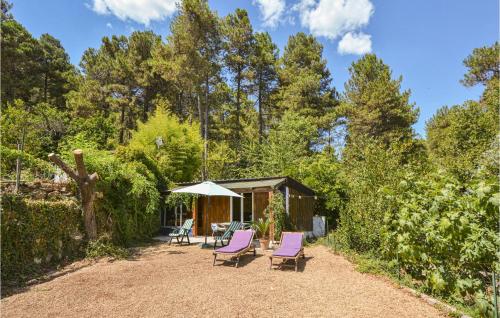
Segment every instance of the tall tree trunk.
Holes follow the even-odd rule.
[[[89,240],[95,240],[97,237],[97,227],[93,203],[95,198],[95,185],[99,177],[96,172],[88,176],[83,159],[83,150],[77,149],[73,151],[77,169],[76,172],[65,164],[58,156],[53,153],[48,155],[49,159],[62,169],[65,172],[76,182],[80,191],[80,195],[84,214],[84,224],[86,233]]]
[[[47,95],[48,87],[48,76],[47,72],[45,72],[44,77],[44,102],[47,103],[48,103],[48,93]]]
[[[143,122],[146,122],[148,118],[149,109],[150,101],[150,97],[148,93],[146,93],[146,97],[144,99],[143,112],[142,116]]]
[[[205,121],[204,126],[205,124],[204,135],[204,170],[205,178],[208,179],[208,166],[207,168],[208,160],[208,133],[209,111],[209,77],[207,74],[206,81],[205,102]]]
[[[179,118],[184,118],[183,116],[182,101],[183,95],[183,91],[181,90],[178,95],[178,101],[177,110]]]
[[[203,121],[204,123],[203,115],[203,111],[201,107],[201,104],[199,94],[196,95],[197,102],[198,116],[200,124],[200,137],[202,137],[203,139],[204,133],[204,128]]]
[[[240,128],[240,112],[241,92],[241,71],[239,68],[237,74],[236,80],[237,78],[237,90],[236,95],[237,93],[236,100],[236,125],[235,138],[236,140],[238,144],[239,142]]]
[[[259,143],[262,143],[263,133],[263,123],[262,104],[262,74],[259,74],[258,93],[258,110],[259,130]]]
[[[200,125],[200,135],[203,139],[204,137],[204,123],[203,125],[204,120],[203,116],[203,112],[201,108],[201,104],[199,94],[197,94],[197,102],[198,114]],[[201,157],[202,162],[201,177],[204,182],[205,178],[205,154],[203,151],[202,155],[202,159]]]
[[[125,106],[123,105],[121,106],[120,123],[119,142],[119,144],[123,144],[124,143],[125,125]]]

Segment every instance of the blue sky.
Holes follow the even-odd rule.
[[[344,83],[349,77],[348,66],[365,52],[371,51],[380,57],[392,68],[394,76],[403,75],[403,88],[412,90],[411,100],[420,108],[420,118],[414,129],[424,136],[425,123],[441,106],[458,104],[468,99],[478,99],[483,87],[465,88],[459,82],[465,71],[462,61],[474,48],[492,44],[498,37],[498,0],[471,1],[467,0],[422,0],[418,1],[386,0],[234,0],[209,0],[210,6],[222,16],[234,11],[237,7],[246,9],[249,13],[255,31],[268,31],[282,52],[289,35],[302,31],[316,35],[324,47],[324,54],[333,78],[333,84],[339,91],[343,90]],[[36,37],[48,33],[60,39],[74,64],[78,64],[85,49],[99,46],[102,37],[117,34],[129,34],[135,30],[151,29],[164,37],[169,33],[169,23],[174,12],[174,0],[24,0],[14,2],[13,15]]]

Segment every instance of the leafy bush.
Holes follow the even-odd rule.
[[[63,132],[64,128],[64,124],[65,114],[49,104],[43,103],[39,103],[35,105],[16,99],[12,103],[2,104],[2,115],[0,119],[0,140],[2,145],[11,149],[17,149],[17,144],[23,142],[24,150],[35,157],[42,158],[52,149],[57,146],[57,136]]]
[[[395,151],[386,150],[382,144],[374,143],[358,144],[351,146],[344,162],[342,174],[343,181],[346,186],[346,194],[347,200],[344,207],[340,212],[340,218],[339,235],[346,246],[359,252],[376,251],[380,246],[380,235],[385,211],[391,202],[380,193],[384,187],[394,187],[397,183],[402,169],[399,156]]]
[[[252,223],[252,227],[255,231],[259,233],[261,238],[265,239],[268,238],[268,231],[271,224],[269,218],[268,218],[264,220],[263,218],[259,218],[258,221],[256,221]]]
[[[274,239],[279,240],[283,231],[287,229],[290,229],[291,225],[288,219],[287,220],[287,215],[285,209],[285,203],[283,194],[280,192],[275,192],[272,197],[271,201],[265,211],[265,215],[269,215],[269,211],[273,211],[273,215],[274,217],[273,221],[274,227]]]
[[[135,241],[150,238],[159,228],[158,208],[160,203],[160,191],[166,190],[169,183],[191,179],[198,170],[200,163],[201,144],[195,126],[180,123],[176,118],[158,109],[154,116],[146,123],[139,123],[138,131],[134,133],[130,145],[117,147],[116,151],[97,150],[95,143],[89,142],[84,138],[74,138],[67,145],[66,162],[73,162],[71,150],[75,148],[81,148],[84,152],[88,172],[97,172],[100,177],[95,190],[103,194],[95,201],[95,208],[99,233],[111,233],[113,243],[127,245]],[[157,137],[161,137],[162,141],[161,145],[156,144]]]
[[[165,205],[170,208],[174,208],[182,204],[187,207],[191,207],[195,201],[199,196],[198,194],[184,193],[170,193],[165,199]]]
[[[201,165],[201,159],[202,143],[197,126],[179,122],[178,118],[166,112],[159,108],[151,118],[145,123],[138,123],[138,130],[132,133],[132,137],[128,147],[134,150],[139,150],[155,162],[159,172],[168,180],[173,182],[180,181],[190,181]]]
[[[18,150],[5,147],[0,145],[1,166],[2,176],[8,179],[14,179],[15,177],[16,161],[18,157],[21,159],[22,173],[21,175],[23,180],[34,178],[47,177],[55,172],[55,168],[48,162],[35,157],[26,152],[22,152]]]
[[[315,194],[319,197],[315,201],[315,209],[318,215],[326,215],[328,222],[330,228],[335,228],[340,211],[345,204],[346,196],[345,186],[340,176],[341,170],[341,166],[334,153],[328,149],[322,152],[306,158],[300,162],[299,168],[299,172],[293,176],[312,189],[315,189]]]
[[[426,128],[428,139],[428,145],[430,156],[440,167],[445,169],[462,181],[469,181],[480,163],[479,159],[495,139],[499,128],[498,96],[497,103],[492,106],[481,102],[469,101],[461,105],[454,106],[450,108],[446,107],[441,108],[437,112],[427,123]]]
[[[51,201],[26,199],[20,196],[3,194],[2,199],[1,228],[2,235],[1,246],[2,251],[1,255],[2,267],[1,275],[3,283],[21,281],[38,272],[43,268],[81,255],[83,250],[83,246],[81,238],[83,232],[82,213],[77,202],[70,200]]]
[[[158,181],[153,172],[143,163],[136,161],[126,161],[108,151],[89,149],[84,149],[85,163],[89,172],[97,172],[100,178],[96,185],[96,191],[102,193],[102,197],[95,200],[95,209],[99,233],[112,233],[112,238],[115,243],[127,245],[135,240],[140,240],[151,237],[159,227],[159,220],[157,212],[160,199],[160,194],[157,188]],[[68,163],[70,159],[68,154]]]
[[[122,247],[114,245],[111,240],[110,236],[106,235],[102,235],[101,237],[96,240],[89,242],[86,249],[86,257],[90,258],[111,257],[117,259],[123,259],[129,257],[129,251]]]
[[[399,184],[396,190],[386,196],[395,203],[385,216],[382,237],[383,255],[389,259],[397,259],[400,265],[413,277],[423,282],[425,290],[443,296],[451,295],[455,298],[470,303],[474,302],[476,292],[485,288],[490,282],[490,274],[498,263],[496,252],[500,242],[497,234],[498,210],[500,203],[499,185],[496,181],[478,181],[465,185],[452,178],[439,174],[426,179],[421,176],[409,175]]]

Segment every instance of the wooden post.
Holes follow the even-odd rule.
[[[73,152],[77,168],[77,172],[76,172],[64,163],[56,154],[52,153],[48,155],[49,159],[58,166],[76,182],[80,191],[80,193],[84,215],[84,223],[87,236],[89,240],[95,240],[97,237],[97,228],[93,203],[96,196],[95,189],[95,185],[99,177],[97,173],[94,173],[88,176],[83,159],[83,151],[79,149],[73,150]]]
[[[198,207],[198,202],[199,198],[195,198],[192,203],[192,217],[194,226],[193,227],[193,236],[197,236],[198,234],[198,223],[197,214],[199,206]]]
[[[272,210],[272,208],[270,208],[269,211],[269,215],[270,225],[269,232],[271,240],[273,243],[274,244],[275,239],[274,235],[275,231],[274,220],[274,213]],[[273,191],[269,191],[268,193],[269,205],[270,207],[273,196]]]

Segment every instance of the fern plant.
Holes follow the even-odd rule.
[[[260,234],[261,238],[266,239],[268,238],[268,234],[269,228],[271,223],[269,219],[267,219],[259,218],[258,221],[256,221],[252,223],[252,227],[256,232]]]

